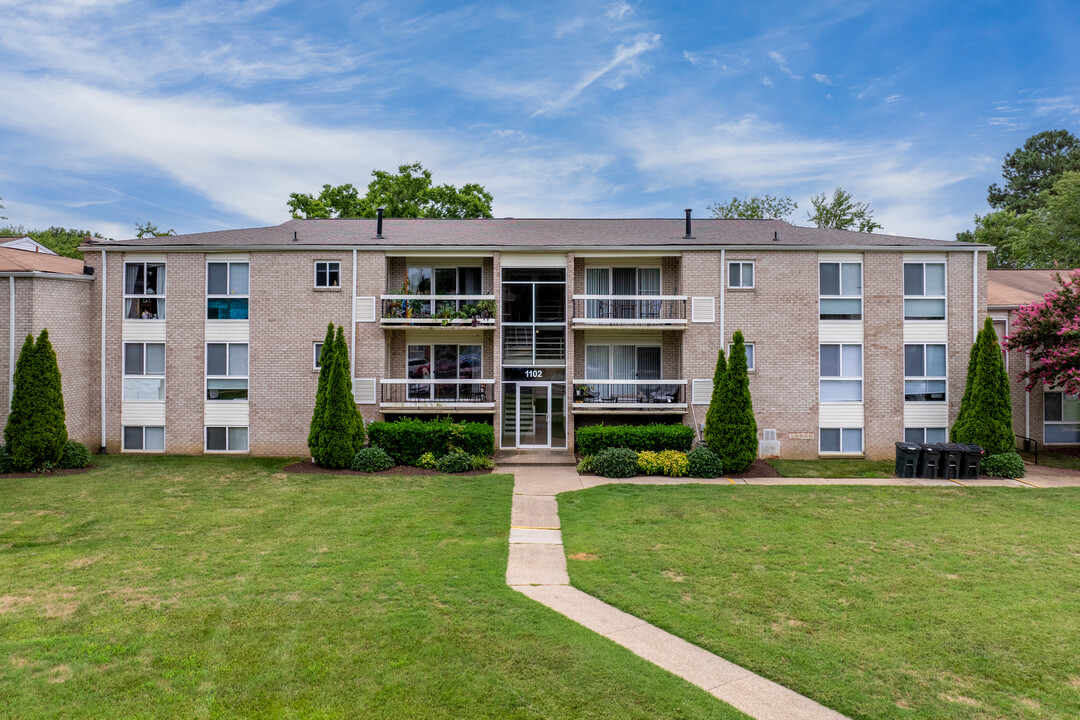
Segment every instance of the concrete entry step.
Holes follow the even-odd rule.
[[[494,459],[497,467],[510,466],[576,466],[576,459],[573,453],[565,450],[509,450],[496,452]]]

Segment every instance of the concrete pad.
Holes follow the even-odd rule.
[[[507,584],[512,586],[537,584],[542,585],[569,585],[564,552],[562,545],[544,544],[510,544],[509,549],[509,556],[506,577]]]
[[[624,482],[622,479],[607,478],[594,475],[583,475],[579,477],[582,489],[586,489],[603,485],[620,484]]]
[[[708,689],[751,675],[750,671],[740,667],[667,632],[648,624],[644,624],[606,634],[608,638],[625,647],[639,656],[700,687]]]
[[[574,468],[558,467],[524,467],[512,469],[515,477],[514,493],[530,495],[555,495],[559,493],[582,489],[580,478]]]
[[[758,720],[848,720],[845,716],[818,703],[773,682],[756,675],[750,674],[733,682],[708,689],[711,694]]]
[[[940,478],[932,479],[916,478],[910,479],[917,485],[923,487],[962,487],[951,480]],[[958,482],[966,482],[962,480]]]
[[[556,529],[519,528],[511,527],[510,531],[509,542],[512,544],[550,544],[561,546],[562,542],[561,530]]]
[[[970,487],[1023,487],[1023,484],[1011,478],[1006,478],[990,477],[986,476],[975,479],[962,479],[959,481]]]
[[[1028,483],[1043,488],[1071,488],[1080,487],[1080,478],[1065,477],[1037,476],[1028,476],[1023,479]]]
[[[512,500],[511,517],[511,527],[560,528],[557,503],[554,496],[546,495],[514,495]]]
[[[619,610],[571,586],[516,586],[516,590],[595,632],[604,635],[646,624],[642,620]]]

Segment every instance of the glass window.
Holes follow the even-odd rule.
[[[539,365],[564,365],[566,361],[565,344],[565,329],[561,327],[555,328],[539,327],[535,329],[534,364]]]
[[[947,383],[946,370],[946,349],[944,344],[908,344],[904,346],[905,402],[942,402],[946,400]]]
[[[216,320],[243,320],[248,319],[249,267],[248,262],[207,262],[207,319]]]
[[[904,320],[944,320],[946,312],[945,283],[945,264],[940,263],[904,263]]]
[[[822,344],[820,348],[820,385],[819,389],[821,402],[862,402],[862,344]]]
[[[862,318],[861,305],[862,286],[861,281],[862,264],[857,262],[820,262],[819,267],[820,320],[858,320]]]
[[[124,292],[125,296],[124,319],[139,320],[165,319],[165,263],[133,263],[129,262],[124,264]]]
[[[206,347],[206,370],[207,400],[223,401],[248,399],[248,345],[244,343],[208,343]]]
[[[746,354],[748,371],[753,371],[755,368],[755,348],[754,343],[745,343],[744,346]],[[727,349],[727,353],[729,360],[730,358],[733,344],[728,342]]]
[[[863,428],[820,428],[819,433],[819,452],[824,453],[851,453],[858,454],[863,452]]]
[[[408,294],[414,294],[431,295],[431,289],[432,269],[429,267],[410,267],[407,271],[407,286],[406,290]]]
[[[230,426],[232,427],[206,427],[206,452],[246,452],[248,448],[248,435],[249,431],[247,427]]]
[[[321,355],[323,346],[323,342],[313,342],[313,369],[321,369]]]
[[[434,286],[436,295],[454,295],[458,294],[457,283],[457,268],[449,267],[451,268],[434,268]]]
[[[165,397],[164,384],[165,364],[163,343],[124,343],[124,354],[123,401],[163,401]]]
[[[512,322],[528,323],[533,322],[533,284],[509,284],[503,283],[503,322]]]
[[[460,380],[482,379],[482,349],[480,345],[430,344],[412,344],[408,346],[408,360],[407,375],[408,379],[423,380],[432,379],[445,382],[417,383],[408,385],[408,399],[416,401],[439,400],[462,401],[483,399],[490,402],[482,384],[456,382]],[[432,359],[434,359],[434,372],[432,372]]]
[[[1044,393],[1044,442],[1051,444],[1071,444],[1080,443],[1080,399],[1074,396],[1070,396],[1058,391]]]
[[[729,273],[728,282],[730,288],[754,288],[754,262],[730,262],[728,268]]]
[[[125,426],[123,429],[122,440],[124,451],[164,451],[164,427]]]
[[[920,427],[916,428],[905,428],[905,441],[913,443],[942,443],[947,442],[947,428],[937,428],[929,427],[925,428]]]
[[[535,289],[535,322],[565,322],[565,309],[566,305],[565,292],[565,284],[536,284]]]
[[[315,287],[340,287],[340,262],[334,261],[317,261],[315,264]]]

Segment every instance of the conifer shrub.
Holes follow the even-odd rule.
[[[976,342],[976,367],[970,392],[966,400],[968,407],[964,411],[962,399],[961,415],[964,421],[956,423],[951,434],[955,442],[976,444],[982,447],[988,455],[992,455],[1015,452],[1015,439],[1012,428],[1012,413],[1009,380],[1005,370],[1003,356],[991,320],[988,316]]]
[[[1006,452],[989,455],[981,461],[980,472],[985,475],[1009,478],[1023,478],[1026,472],[1023,460],[1020,455],[1015,452]]]
[[[6,446],[0,446],[0,474],[15,472],[15,468],[10,455],[7,450]]]
[[[56,465],[59,461],[68,438],[65,423],[65,413],[60,374],[55,353],[50,342],[47,329],[43,329],[36,342],[31,335],[27,336],[15,367],[11,408],[4,434],[5,443],[15,469],[19,471],[28,471]]]
[[[632,450],[625,448],[607,448],[595,453],[592,462],[592,471],[598,475],[610,478],[626,478],[635,476],[638,470],[637,461],[638,454]]]
[[[724,385],[727,375],[728,365],[722,345],[718,352],[717,360],[714,372],[712,391],[704,425],[703,436],[704,441],[715,453],[719,454],[721,442],[720,433],[720,427],[723,421],[724,412]]]
[[[582,427],[576,430],[576,439],[579,450],[583,455],[594,455],[602,449],[620,447],[640,452],[645,451],[659,452],[666,450],[689,451],[694,438],[694,431],[692,427],[681,424],[669,424],[653,423],[644,426],[622,425],[607,426],[599,425]]]
[[[744,339],[741,330],[734,333],[731,354],[727,361],[727,367],[718,395],[715,389],[708,413],[714,413],[714,404],[719,408],[714,417],[711,432],[707,415],[705,439],[710,449],[719,456],[725,469],[731,473],[738,473],[748,467],[756,458],[758,448],[756,420],[753,413],[752,401],[749,390],[749,381]]]
[[[86,467],[90,463],[91,457],[90,452],[86,446],[80,443],[68,440],[65,445],[59,461],[59,468],[73,469]]]
[[[452,451],[439,458],[437,462],[437,468],[440,472],[447,473],[458,473],[468,471],[472,469],[472,457],[467,453],[460,451]]]
[[[687,476],[694,478],[716,478],[721,476],[723,472],[723,465],[720,457],[707,447],[698,447],[687,454],[688,469]]]

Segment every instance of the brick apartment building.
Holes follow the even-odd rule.
[[[89,244],[82,249],[95,275],[84,322],[87,387],[85,433],[110,452],[246,452],[269,455],[303,455],[316,386],[318,349],[329,321],[345,327],[351,350],[355,399],[366,420],[436,414],[491,421],[500,448],[572,448],[574,427],[600,422],[704,422],[717,352],[741,329],[749,345],[751,394],[762,439],[778,441],[780,457],[805,458],[831,454],[891,458],[894,440],[941,438],[958,412],[969,348],[986,310],[986,246],[791,226],[780,221],[653,219],[604,220],[516,219],[459,220],[387,219],[353,220],[294,220],[272,227]]]

